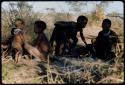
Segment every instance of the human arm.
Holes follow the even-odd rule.
[[[82,40],[85,44],[86,46],[87,44],[87,43],[83,34],[82,30],[81,29],[80,34]]]
[[[56,28],[55,28],[52,33],[50,40],[50,46],[53,46],[53,43],[55,39],[56,33]]]

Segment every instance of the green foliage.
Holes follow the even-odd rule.
[[[5,80],[7,76],[8,73],[6,67],[2,66],[2,80]]]

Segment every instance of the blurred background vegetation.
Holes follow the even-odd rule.
[[[30,41],[35,38],[35,34],[33,32],[33,27],[34,21],[39,19],[45,21],[47,25],[47,29],[45,31],[46,35],[48,38],[49,39],[51,35],[52,31],[54,27],[54,23],[59,20],[61,20],[70,21],[68,20],[76,21],[76,20],[79,15],[83,15],[87,16],[89,20],[87,26],[87,27],[91,27],[89,28],[93,29],[93,26],[102,28],[101,27],[101,24],[103,19],[106,18],[108,18],[112,20],[112,29],[116,31],[119,36],[123,36],[123,14],[122,16],[118,13],[117,12],[113,12],[109,14],[105,15],[104,12],[105,11],[107,6],[108,6],[109,2],[103,1],[102,1],[98,4],[94,2],[93,1],[93,5],[95,5],[95,9],[93,9],[93,11],[85,13],[83,11],[81,12],[82,7],[86,7],[84,8],[88,9],[87,2],[87,1],[82,2],[82,3],[78,1],[79,2],[76,2],[66,1],[66,5],[67,3],[70,7],[70,10],[72,10],[76,12],[77,13],[70,13],[70,11],[66,13],[67,12],[55,12],[55,9],[53,8],[46,8],[47,11],[49,11],[48,13],[36,12],[33,11],[33,6],[26,2],[20,1],[22,2],[13,3],[15,2],[7,2],[9,3],[8,6],[9,9],[7,10],[3,7],[1,11],[2,11],[1,14],[2,27],[1,31],[2,35],[2,40],[6,39],[9,34],[10,36],[10,31],[11,29],[14,25],[14,21],[16,18],[20,18],[24,19],[25,23],[26,23],[26,27],[25,32],[27,34],[26,39]]]

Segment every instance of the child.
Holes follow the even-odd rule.
[[[37,35],[37,37],[33,42],[33,46],[34,46],[45,56],[46,56],[47,59],[48,52],[50,47],[49,42],[43,31],[46,29],[46,23],[44,21],[38,20],[39,21],[35,21],[34,26],[34,31]]]
[[[6,40],[1,44],[4,45],[5,45],[7,50],[8,55],[4,56],[6,57],[11,54],[12,54],[12,56],[15,60],[15,53],[16,55],[15,50],[18,51],[20,50],[20,54],[22,54],[23,42],[24,44],[23,39],[23,30],[25,26],[25,22],[23,21],[24,20],[19,18],[15,20],[15,27],[11,29],[11,35],[6,39],[8,40]]]

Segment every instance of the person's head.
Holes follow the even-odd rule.
[[[85,28],[86,25],[88,21],[88,18],[84,16],[82,16],[82,15],[78,17],[77,20],[77,24],[78,28]]]
[[[23,19],[19,18],[18,17],[15,21],[15,24],[16,28],[23,29],[24,29],[25,23]]]
[[[39,33],[43,32],[46,28],[46,23],[44,21],[38,20],[36,22],[35,20],[34,27],[34,31],[35,33]]]
[[[104,19],[102,23],[102,28],[104,31],[108,31],[110,29],[111,25],[111,20],[107,19]]]

